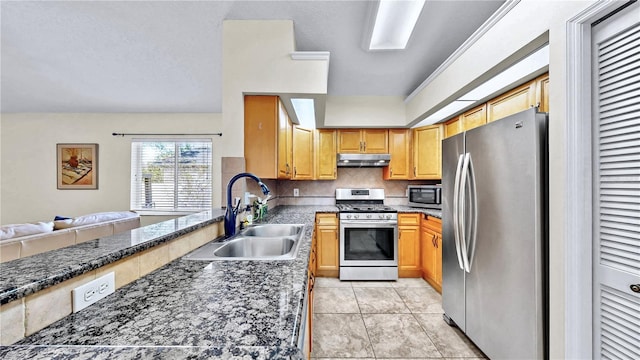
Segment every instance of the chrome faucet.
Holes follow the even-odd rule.
[[[236,218],[240,202],[238,200],[233,207],[232,200],[232,195],[231,193],[233,185],[238,179],[245,177],[251,178],[257,182],[261,188],[263,194],[269,196],[270,191],[266,185],[262,182],[260,178],[251,173],[239,173],[230,179],[227,185],[227,204],[224,221],[225,239],[235,235],[236,229]]]

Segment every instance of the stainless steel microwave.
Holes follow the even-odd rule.
[[[409,185],[407,190],[408,194],[408,205],[414,207],[428,208],[440,210],[442,205],[442,192],[441,185]]]

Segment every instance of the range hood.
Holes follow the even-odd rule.
[[[363,154],[345,153],[337,154],[337,167],[384,167],[389,165],[390,159],[390,154]]]

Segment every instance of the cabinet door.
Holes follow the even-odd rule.
[[[447,138],[455,135],[461,132],[462,132],[462,128],[460,119],[459,115],[453,119],[448,120],[444,124],[444,138]]]
[[[292,153],[292,124],[282,102],[283,101],[278,101],[279,105],[278,118],[278,142],[277,140],[278,148],[278,179],[291,179]],[[252,141],[252,138],[248,138],[248,141]]]
[[[462,130],[466,131],[485,124],[487,119],[486,104],[482,104],[482,105],[468,111],[464,113],[460,116],[460,121],[462,124]]]
[[[339,246],[337,232],[337,227],[331,226],[318,226],[317,233],[317,274],[327,276],[338,276],[339,264],[338,258],[339,256]]]
[[[549,112],[549,74],[547,73],[536,79],[537,85],[537,101],[539,104],[539,111],[545,112]]]
[[[441,293],[442,281],[442,237],[441,233],[436,233],[434,241],[435,245],[434,260],[434,278],[436,285],[436,289]]]
[[[314,161],[313,154],[313,130],[302,128],[298,126],[294,126],[293,131],[293,154],[295,155],[293,158],[293,174],[292,179],[297,180],[312,180],[313,178]]]
[[[388,129],[362,129],[363,152],[368,153],[389,153],[388,144]]]
[[[527,109],[536,105],[536,89],[535,80],[514,89],[492,100],[487,103],[487,122],[494,121]]]
[[[441,173],[442,145],[441,143],[442,125],[434,125],[414,129],[413,135],[414,143],[414,169],[412,178],[417,179],[441,179]]]
[[[278,96],[245,96],[244,109],[244,153],[245,157],[246,171],[253,173],[260,178],[275,179],[278,175],[277,163],[278,113]]]
[[[320,180],[333,180],[337,178],[336,155],[336,130],[319,129],[317,130],[316,161],[317,167],[315,172],[316,176],[315,179]]]
[[[429,257],[430,252],[429,245],[432,244],[432,233],[425,225],[427,219],[423,220],[420,229],[421,257],[421,261],[422,277],[426,280],[429,273],[430,273],[429,268],[432,263]]]
[[[398,248],[399,257],[398,264],[399,277],[420,277],[421,270],[420,267],[420,246],[419,227],[413,226],[399,226],[398,229],[399,233]]]
[[[360,153],[363,148],[363,144],[361,138],[361,133],[360,129],[339,129],[338,132],[338,153]]]
[[[405,180],[409,179],[409,165],[410,153],[409,130],[405,129],[391,129],[387,132],[389,133],[388,141],[391,158],[389,166],[383,168],[383,178],[386,180],[400,179]]]
[[[339,273],[339,252],[338,229],[338,220],[336,214],[318,214],[316,217],[316,272],[317,276],[338,277]]]

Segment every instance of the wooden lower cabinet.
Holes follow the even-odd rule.
[[[398,214],[398,232],[399,236],[398,243],[398,273],[399,277],[421,277],[420,244],[420,214]]]
[[[425,215],[422,221],[420,233],[421,245],[421,261],[422,277],[439,292],[441,292],[442,284],[442,224],[440,219]]]
[[[315,232],[316,240],[316,276],[323,277],[339,277],[339,248],[338,221],[337,214],[333,213],[323,213],[321,214],[316,214]]]
[[[317,245],[315,233],[314,233],[309,261],[308,272],[307,295],[307,319],[305,325],[304,354],[305,353],[307,358],[310,358],[313,341],[313,321],[314,299],[314,291],[315,281]]]

